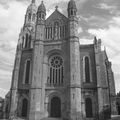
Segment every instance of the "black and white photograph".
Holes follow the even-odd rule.
[[[0,120],[120,120],[120,0],[0,0]]]

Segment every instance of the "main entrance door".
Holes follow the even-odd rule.
[[[51,115],[49,116],[57,118],[61,117],[61,101],[59,97],[53,97],[51,100]]]

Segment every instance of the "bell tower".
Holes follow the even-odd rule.
[[[70,66],[69,73],[69,97],[70,101],[69,104],[70,108],[69,113],[69,119],[73,120],[77,119],[76,120],[81,118],[81,101],[80,103],[81,99],[81,85],[80,68],[80,46],[77,30],[78,22],[77,13],[77,9],[76,4],[74,0],[70,0],[68,4],[68,17],[69,21],[68,25],[69,37],[68,41],[69,55],[69,68]]]
[[[35,0],[32,0],[30,5],[28,6],[27,11],[25,16],[25,20],[24,25],[20,32],[17,46],[15,59],[14,68],[12,76],[12,81],[10,93],[11,95],[10,109],[10,113],[9,118],[14,117],[18,115],[18,110],[19,112],[18,108],[19,94],[19,89],[18,91],[19,87],[17,86],[19,86],[20,72],[21,74],[20,67],[24,65],[21,65],[21,62],[23,58],[23,56],[21,56],[25,53],[23,53],[23,49],[26,49],[27,50],[31,48],[31,32],[29,31],[35,27],[36,19],[36,14],[37,6],[35,4]],[[27,28],[29,29],[26,29]]]
[[[30,5],[28,6],[27,11],[25,16],[25,20],[24,25],[26,27],[35,26],[36,21],[36,17],[37,7],[35,1],[36,0],[32,0]]]
[[[44,48],[44,40],[45,34],[44,36],[45,32],[45,23],[46,9],[44,5],[43,1],[42,1],[38,8],[37,12],[37,16],[35,32],[35,38],[33,50],[33,61],[32,78],[31,88],[30,105],[30,113],[29,120],[40,120],[44,115],[44,96],[43,79],[43,64]]]

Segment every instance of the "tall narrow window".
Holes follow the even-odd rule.
[[[32,20],[31,19],[31,13],[29,13],[28,16],[28,21]]]
[[[51,37],[52,39],[52,34],[53,30],[52,32],[52,26],[51,29]]]
[[[50,39],[50,28],[48,26],[48,39]]]
[[[62,38],[62,27],[60,25],[60,38]]]
[[[24,35],[22,38],[22,47],[24,47]]]
[[[25,48],[27,48],[28,44],[29,37],[27,33],[26,35],[26,39],[25,44]]]
[[[46,40],[47,38],[47,33],[48,29],[47,26],[45,30],[46,32]]]
[[[73,15],[73,10],[71,10],[71,15]]]
[[[65,38],[67,35],[67,26],[65,24]]]
[[[54,38],[56,41],[59,37],[59,23],[57,22],[55,22],[54,27]]]
[[[25,74],[25,84],[29,84],[29,80],[30,72],[30,60],[27,60],[26,65],[25,69],[26,67]]]
[[[63,84],[64,80],[63,79],[64,74],[63,63],[63,59],[59,56],[54,56],[54,58],[53,56],[51,60],[50,58],[50,75],[49,73],[50,77],[49,76],[50,80],[49,82],[51,82],[49,84],[57,85],[56,84],[58,85]]]
[[[23,99],[22,104],[22,109],[21,116],[23,117],[27,117],[28,109],[28,100],[27,99]]]
[[[88,97],[85,101],[85,105],[86,115],[87,118],[92,118],[93,117],[92,104],[92,100],[89,98]]]
[[[45,15],[43,13],[42,15],[42,19],[45,19]]]
[[[50,66],[50,85],[52,81],[52,68]],[[49,81],[48,80],[48,82],[49,82]]]
[[[84,60],[85,64],[85,81],[88,83],[90,83],[90,71],[89,62],[89,58],[87,57],[85,57],[85,62]]]

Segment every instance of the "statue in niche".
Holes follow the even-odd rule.
[[[58,38],[59,34],[59,23],[57,22],[55,23],[54,34],[54,38],[56,41],[59,37]]]

